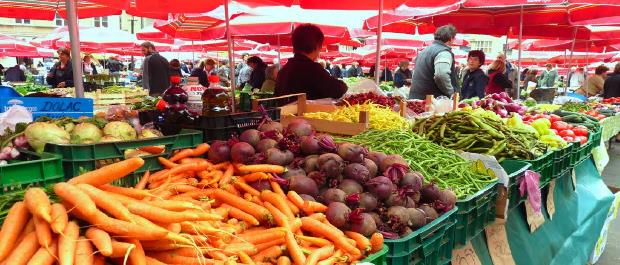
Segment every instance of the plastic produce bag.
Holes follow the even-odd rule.
[[[440,97],[436,98],[433,102],[434,111],[437,113],[446,113],[452,111],[453,103],[452,99],[442,96]]]
[[[6,112],[0,113],[0,134],[3,134],[7,128],[8,128],[14,132],[16,124],[21,123],[30,123],[34,120],[31,112],[26,109],[28,108],[18,105],[12,105]]]
[[[369,79],[365,79],[356,83],[350,87],[349,87],[347,92],[346,95],[351,95],[365,93],[371,92],[379,95],[383,95],[386,96],[386,95],[379,87],[375,82]]]
[[[532,206],[533,210],[537,213],[541,213],[541,207],[542,201],[541,203],[540,178],[540,174],[536,172],[530,170],[526,170],[520,184],[519,190],[522,197],[527,193],[529,201]]]

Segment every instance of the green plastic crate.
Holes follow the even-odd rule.
[[[389,249],[386,255],[387,264],[392,265],[425,265],[448,264],[451,262],[454,243],[454,231],[456,224],[456,214],[458,207],[455,208],[445,213],[430,223],[403,238],[391,240],[386,238],[385,243]]]
[[[372,254],[365,258],[362,262],[369,263],[371,263],[375,265],[387,265],[386,254],[387,254],[389,249],[387,245],[384,244],[383,248],[377,252]]]
[[[521,197],[519,189],[519,183],[525,172],[527,170],[531,167],[531,164],[523,161],[511,160],[506,160],[501,163],[501,165],[508,175],[509,179],[509,184],[507,190],[507,197],[509,201],[508,207],[508,211],[516,207],[525,201],[525,197]]]
[[[535,159],[531,160],[516,160],[526,162],[531,164],[530,170],[537,172],[541,175],[540,181],[541,187],[549,183],[552,177],[553,173],[553,168],[554,156],[553,158],[554,151],[548,151],[547,153]],[[505,161],[513,161],[508,159]]]
[[[466,244],[470,239],[482,232],[487,225],[495,221],[496,212],[497,187],[498,183],[497,181],[488,185],[483,189],[472,195],[471,195],[464,199],[457,201],[456,205],[459,210],[456,214],[457,222],[455,232],[455,247]]]
[[[164,168],[159,164],[157,157],[167,157],[175,150],[193,147],[203,142],[202,132],[195,130],[183,129],[179,134],[154,138],[117,142],[75,145],[69,144],[65,145],[51,144],[46,144],[45,150],[51,153],[60,154],[62,157],[62,165],[64,169],[64,174],[66,178],[71,178],[87,171],[89,171],[123,160],[125,150],[149,146],[156,146],[163,145],[166,147],[164,153],[156,155],[141,156],[145,162],[143,166],[135,172],[135,176],[140,176],[147,170],[154,171]],[[132,183],[137,180],[131,180]]]
[[[580,163],[587,159],[591,156],[591,152],[594,146],[594,132],[591,132],[589,136],[589,141],[582,145],[577,145],[577,146],[573,151],[573,160],[575,164],[575,166]]]
[[[569,143],[567,147],[562,149],[556,150],[553,153],[553,164],[552,166],[553,170],[551,178],[554,179],[560,177],[565,170],[571,167],[571,159],[574,143]]]
[[[0,183],[1,187],[0,194],[14,190],[18,190],[30,186],[43,186],[63,181],[64,177],[62,165],[62,157],[59,155],[45,152],[40,154],[25,150],[20,150],[22,159],[13,161],[6,165],[0,166]]]

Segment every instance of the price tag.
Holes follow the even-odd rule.
[[[500,219],[496,219],[496,221],[485,229],[485,232],[487,240],[487,244],[491,258],[492,258],[493,264],[511,265],[515,264],[511,251],[507,238],[507,234],[505,228],[505,221]]]
[[[473,247],[470,241],[462,248],[458,249],[454,249],[453,252],[451,264],[454,265],[482,265],[482,264]]]
[[[525,204],[527,221],[530,227],[530,232],[532,233],[536,231],[545,222],[544,217],[542,214],[542,212],[536,213],[530,203],[528,199],[527,201],[526,199]]]
[[[549,190],[546,202],[547,207],[547,211],[549,215],[549,219],[552,220],[555,212],[554,195],[554,191],[556,182],[554,178],[549,184]]]
[[[573,168],[571,176],[572,174],[573,189],[576,193],[577,191],[577,185],[576,172],[575,168],[574,170]]]

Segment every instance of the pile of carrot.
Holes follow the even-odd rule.
[[[166,169],[151,174],[147,172],[135,187],[128,188],[109,184],[132,173],[145,163],[141,158],[131,158],[87,173],[53,186],[53,192],[59,202],[53,202],[43,188],[30,188],[25,192],[24,199],[11,207],[0,231],[0,265],[29,264],[58,264],[63,265],[82,264],[129,264],[134,265],[157,264],[248,264],[255,265],[270,264],[321,265],[354,263],[383,248],[383,237],[378,233],[369,238],[351,231],[341,231],[329,223],[323,213],[328,207],[317,202],[305,201],[294,191],[285,192],[271,176],[285,171],[284,167],[271,165],[244,165],[227,162],[215,164],[201,157],[208,151],[208,145],[203,144],[195,148],[180,151],[168,159],[160,157],[160,162]],[[272,189],[259,191],[246,184],[258,180],[269,181]]]

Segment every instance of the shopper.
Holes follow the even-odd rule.
[[[410,99],[425,99],[427,95],[432,95],[436,97],[442,96],[446,96],[450,97],[454,92],[456,85],[456,77],[457,75],[455,70],[454,55],[450,46],[454,40],[456,35],[456,28],[451,25],[447,25],[438,28],[435,32],[434,37],[435,41],[429,46],[419,53],[416,59],[416,65],[413,76],[412,84],[409,96]]]
[[[556,68],[555,70],[552,64],[546,64],[546,69],[541,75],[539,80],[538,85],[543,88],[547,88],[556,87],[556,82],[558,81],[559,77],[557,70]]]
[[[265,73],[265,80],[260,90],[262,92],[269,93],[273,93],[275,90],[276,82],[279,70],[279,65],[271,65],[266,68]]]
[[[92,61],[92,57],[90,54],[86,54],[83,58],[83,62],[82,67],[84,76],[85,75],[94,75],[98,74],[97,72],[96,65]]]
[[[508,78],[505,73],[505,61],[501,60],[496,60],[489,66],[488,73],[488,78],[489,78],[487,86],[485,90],[486,95],[491,94],[504,92],[508,92],[512,87],[512,82]]]
[[[370,67],[368,75],[369,77],[373,77],[375,76],[376,68],[376,64],[374,64]]]
[[[380,81],[384,81],[386,82],[393,81],[393,74],[391,70],[386,66],[381,73],[380,77]]]
[[[183,75],[180,62],[178,59],[172,59],[169,64],[170,68],[170,76],[177,76],[182,77]]]
[[[16,64],[16,65],[7,69],[4,73],[4,81],[13,82],[24,82],[26,81],[26,77],[24,72],[23,72],[18,64]]]
[[[347,92],[347,85],[342,81],[329,75],[316,60],[318,59],[324,39],[323,33],[317,26],[310,24],[304,24],[296,27],[292,35],[292,40],[294,53],[294,57],[288,60],[287,64],[280,70],[276,84],[275,95],[279,96],[297,93],[306,93],[308,99],[333,98],[340,98]]]
[[[331,76],[332,76],[336,78],[342,78],[342,71],[340,65],[336,64],[332,64],[331,70],[330,72]]]
[[[197,67],[194,67],[191,74],[190,73],[190,77],[198,77],[198,81],[201,86],[208,87],[209,85],[208,76],[206,71],[205,70],[206,64],[207,64],[206,60],[201,60]]]
[[[230,81],[229,77],[230,69],[228,65],[228,61],[227,60],[224,60],[220,61],[220,66],[217,70],[217,74],[220,80],[220,85],[225,87],[229,87],[230,85]]]
[[[247,62],[248,66],[252,68],[250,78],[247,83],[248,84],[250,85],[252,89],[260,89],[262,86],[265,79],[267,64],[263,62],[263,61],[260,57],[256,56],[251,56],[253,57],[248,58]]]
[[[145,57],[142,67],[143,83],[143,87],[148,90],[151,96],[158,96],[166,90],[170,85],[169,64],[167,60],[156,51],[155,47],[152,43],[147,41],[141,44],[142,53]]]
[[[401,61],[399,64],[399,68],[395,71],[394,76],[394,85],[396,88],[400,88],[404,86],[411,86],[412,73],[410,69],[409,68],[409,61]]]
[[[65,48],[60,48],[57,52],[59,57],[59,61],[52,67],[48,73],[46,80],[49,85],[55,88],[73,87],[73,73],[71,61],[70,53],[69,49]]]
[[[524,68],[522,72],[520,74],[520,79],[518,80],[523,81],[524,81],[530,70],[529,68]]]
[[[353,62],[351,66],[347,71],[347,77],[359,77],[363,76],[362,70],[358,62]]]
[[[595,96],[602,93],[604,88],[605,79],[607,76],[607,71],[610,69],[604,65],[599,65],[595,70],[595,75],[588,77],[586,83],[580,87],[576,92],[587,97]]]
[[[461,88],[461,95],[462,99],[466,99],[470,98],[477,97],[481,99],[485,97],[485,90],[489,81],[489,77],[479,68],[484,64],[485,60],[485,53],[481,50],[471,50],[468,54],[466,71],[463,78],[463,84]]]
[[[582,67],[578,67],[578,68],[573,67],[568,75],[568,87],[578,88],[582,86],[584,84],[586,77],[584,73],[584,69]]]
[[[620,97],[620,63],[617,63],[614,68],[614,69],[613,73],[609,75],[604,84],[603,95],[604,98]]]
[[[111,77],[114,82],[119,82],[120,78],[120,71],[121,71],[123,67],[121,62],[117,60],[113,55],[112,57],[110,57],[106,65],[107,68]]]
[[[248,54],[244,54],[242,58],[243,58],[243,62],[239,64],[240,69],[239,72],[237,80],[237,87],[241,89],[242,89],[249,80],[252,72],[252,69],[247,63],[249,56]]]

